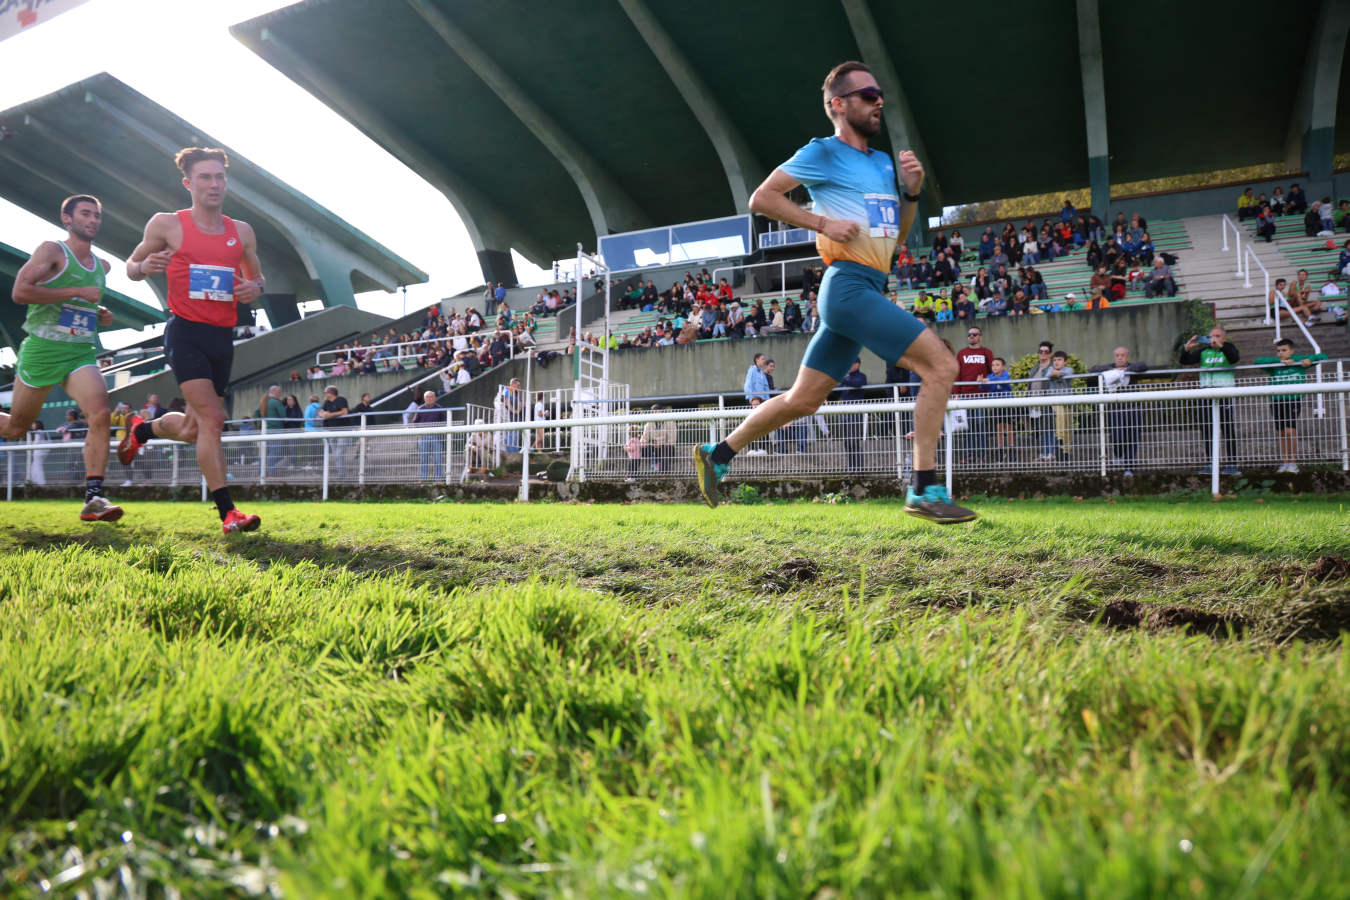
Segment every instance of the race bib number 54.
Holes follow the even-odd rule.
[[[192,299],[218,301],[234,301],[234,270],[230,267],[195,264],[191,264],[189,270],[188,298]]]
[[[59,328],[74,337],[86,338],[94,335],[97,319],[97,312],[70,304],[63,304],[61,308],[58,323]]]
[[[876,194],[865,194],[864,198],[866,203],[870,237],[895,238],[899,236],[899,199],[896,195]]]

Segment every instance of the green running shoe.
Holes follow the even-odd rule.
[[[713,461],[711,455],[717,445],[710,443],[696,446],[693,451],[700,493],[709,507],[715,508],[720,501],[718,485],[729,471],[730,464],[718,464]]]
[[[952,524],[971,521],[979,517],[976,512],[954,504],[943,485],[935,484],[928,486],[922,494],[917,494],[912,485],[908,490],[904,507],[905,513],[939,524]]]

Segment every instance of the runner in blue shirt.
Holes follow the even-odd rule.
[[[900,151],[895,162],[868,144],[880,131],[884,94],[867,66],[858,62],[844,62],[832,69],[822,85],[824,108],[834,127],[833,136],[814,139],[771,173],[749,199],[753,211],[817,233],[817,247],[828,268],[821,283],[817,303],[822,324],[813,337],[792,389],[763,403],[722,443],[697,446],[694,452],[700,490],[710,507],[719,503],[718,484],[727,473],[733,456],[754,440],[797,419],[812,415],[847,373],[864,345],[889,364],[895,363],[918,374],[924,386],[915,407],[914,478],[907,493],[905,512],[941,524],[972,521],[977,513],[954,504],[935,476],[936,447],[958,364],[949,349],[920,320],[887,300],[884,282],[898,242],[913,226],[925,169],[912,151]],[[803,210],[784,195],[799,185],[807,186],[815,211]]]

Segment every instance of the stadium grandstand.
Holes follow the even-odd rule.
[[[429,389],[453,422],[509,423],[543,411],[557,419],[602,382],[601,407],[628,410],[635,397],[683,409],[744,403],[738,391],[751,355],[773,356],[781,387],[795,373],[816,326],[814,295],[823,267],[810,230],[786,228],[748,211],[747,198],[775,163],[828,125],[807,98],[832,60],[862,58],[888,87],[880,148],[912,147],[923,157],[928,172],[920,218],[895,258],[886,286],[892,301],[925,319],[956,348],[977,322],[986,345],[1014,360],[1028,358],[1041,340],[1072,349],[1084,366],[1108,361],[1120,345],[1161,371],[1175,366],[1179,335],[1210,315],[1223,323],[1248,359],[1260,356],[1281,330],[1332,361],[1350,354],[1334,298],[1322,317],[1275,315],[1268,280],[1308,267],[1322,288],[1326,237],[1306,237],[1299,214],[1280,217],[1270,244],[1234,202],[1249,187],[1264,197],[1297,184],[1311,197],[1350,194],[1350,175],[1333,165],[1350,140],[1342,103],[1347,15],[1342,5],[1324,1],[1316,16],[1288,24],[1259,3],[1166,8],[1173,24],[1155,42],[1139,47],[1121,10],[1084,0],[1072,8],[998,10],[969,24],[962,38],[986,47],[988,68],[946,71],[940,42],[905,40],[940,28],[938,12],[857,0],[780,17],[765,3],[669,7],[628,0],[588,10],[580,33],[572,11],[515,3],[492,9],[417,0],[378,10],[354,0],[307,0],[234,26],[234,36],[444,193],[467,224],[484,282],[392,321],[355,308],[354,293],[421,280],[423,274],[242,159],[235,162],[236,196],[261,229],[279,328],[239,341],[227,408],[237,421],[256,417],[273,383],[301,405],[330,383],[363,412],[362,426],[400,426]],[[36,212],[83,177],[108,179],[129,223],[172,203],[143,173],[167,165],[165,147],[210,138],[105,74],[0,115],[8,130],[0,155],[18,164],[0,190]],[[1214,43],[1277,22],[1311,50],[1301,63],[1264,78],[1245,69],[1209,83],[1184,76],[1172,61],[1197,39]],[[153,340],[121,351],[108,372],[115,399],[138,409],[148,394],[173,395],[173,383]],[[992,199],[1086,188],[1092,202],[998,220],[941,224],[943,210]],[[1112,184],[1267,163],[1284,160],[1286,176],[1161,192],[1112,193]],[[978,141],[947,125],[951,97],[989,95],[988,127],[1043,135],[1025,148]],[[91,161],[61,131],[87,106],[103,117],[125,150],[117,162]],[[998,104],[986,71],[1014,70],[1029,56],[1043,60],[1047,91],[1020,103]],[[585,55],[559,54],[540,67],[529,49],[572,38],[607,48],[604,67]],[[1290,111],[1282,127],[1228,140],[1230,122],[1256,120],[1272,107]],[[908,373],[864,352],[873,397]],[[551,284],[518,285],[511,250],[555,273]],[[727,34],[756,33],[730,56],[705,38],[710,21]],[[107,227],[109,249],[125,253],[136,237],[123,221]],[[1138,96],[1166,94],[1168,110],[1140,117]],[[296,321],[296,302],[321,298],[330,308]],[[1129,72],[1133,91],[1105,90],[1116,72]],[[780,47],[796,46],[803,57],[784,67]],[[447,464],[442,475],[462,477],[473,467]],[[371,77],[347,77],[354,58]]]

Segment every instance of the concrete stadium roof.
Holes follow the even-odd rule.
[[[27,310],[25,306],[12,302],[11,296],[18,272],[32,254],[0,242],[0,345],[7,345],[17,348],[24,336],[22,325]],[[113,328],[141,328],[166,321],[164,311],[146,305],[122,293],[106,289],[100,302],[114,313],[116,320]]]
[[[223,147],[229,153],[231,189],[226,212],[254,225],[270,292],[263,300],[274,325],[292,320],[296,301],[322,299],[327,304],[355,305],[354,293],[380,289],[391,292],[406,284],[426,282],[426,274],[261,168],[105,72],[0,113],[0,196],[46,219],[55,220],[61,200],[72,193],[92,193],[104,202],[104,219],[98,244],[125,259],[139,242],[145,223],[153,213],[184,208],[189,202],[172,159],[178,148],[195,145]],[[163,278],[150,280],[162,300]]]
[[[1105,203],[1110,183],[1287,160],[1297,168],[1330,168],[1332,150],[1350,146],[1343,63],[1350,3],[1325,0],[1309,12],[1260,0],[1144,0],[1124,5],[1087,0],[965,4],[961,8],[887,0],[784,4],[769,0],[656,2],[649,0],[472,3],[447,0],[307,0],[233,27],[237,38],[348,119],[447,194],[468,224],[489,279],[508,273],[510,247],[543,266],[599,235],[744,211],[747,197],[764,175],[811,136],[830,133],[817,93],[826,70],[845,58],[867,61],[887,92],[886,136],[877,145],[914,147],[928,164],[930,203],[953,204],[1091,186]],[[1280,62],[1261,63],[1266,37],[1278,37]]]

